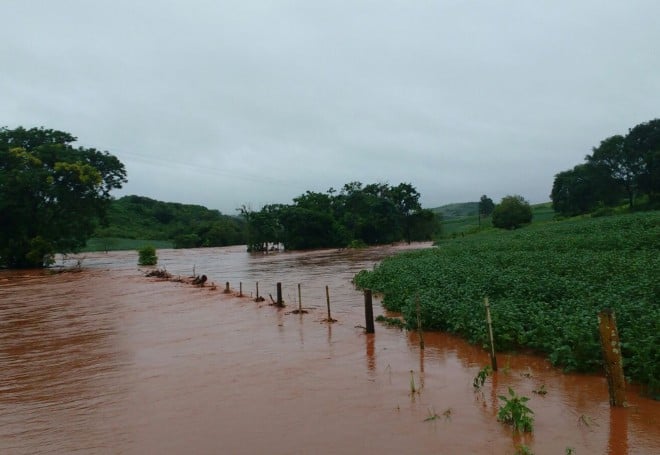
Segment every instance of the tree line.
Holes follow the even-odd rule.
[[[554,210],[562,215],[571,216],[590,212],[601,207],[619,206],[624,199],[631,210],[637,206],[651,208],[660,207],[660,119],[655,119],[650,121],[636,125],[625,135],[616,135],[606,138],[585,157],[585,162],[577,165],[570,169],[556,174],[552,188],[551,197]]]
[[[257,211],[244,206],[239,210],[247,223],[247,239],[248,251],[263,251],[281,244],[286,249],[304,249],[384,244],[400,241],[412,241],[431,240],[440,228],[439,220],[431,210],[421,208],[419,201],[420,195],[410,183],[404,183],[394,186],[384,183],[363,184],[356,181],[345,184],[339,192],[332,188],[325,193],[308,191],[293,199],[292,204],[269,204]]]

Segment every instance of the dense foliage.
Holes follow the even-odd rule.
[[[439,225],[433,212],[421,208],[419,201],[420,195],[412,185],[404,183],[392,187],[387,184],[371,184],[364,186],[359,182],[352,182],[345,185],[339,193],[330,188],[327,193],[307,192],[293,200],[293,204],[267,205],[257,212],[244,207],[240,210],[248,225],[248,251],[261,251],[281,243],[287,249],[304,249],[326,247],[344,247],[351,244],[384,244],[398,241],[430,240],[439,229]]]
[[[372,271],[362,271],[355,278],[356,285],[384,293],[383,304],[387,309],[402,312],[407,321],[415,321],[415,297],[419,296],[423,309],[422,320],[425,328],[458,333],[471,342],[486,345],[487,340],[483,302],[485,295],[490,298],[496,344],[501,351],[525,346],[546,354],[552,362],[569,370],[593,371],[601,366],[601,355],[598,337],[597,312],[607,307],[615,310],[622,342],[625,372],[628,377],[647,385],[656,393],[660,393],[660,212],[647,212],[621,216],[570,220],[529,226],[525,230],[489,232],[441,242],[437,248],[405,253],[385,260]]]
[[[593,148],[592,154],[585,157],[585,163],[568,170],[556,174],[551,194],[554,209],[564,215],[573,215],[590,212],[599,206],[611,206],[619,204],[620,200],[625,197],[630,208],[634,206],[639,195],[644,195],[649,206],[654,207],[660,203],[660,119],[655,119],[648,122],[642,123],[632,128],[626,136],[615,135],[602,140],[599,146]]]
[[[107,226],[97,229],[96,237],[159,240],[172,240],[176,248],[187,248],[207,246],[225,246],[245,243],[245,223],[240,217],[223,215],[218,210],[211,210],[201,206],[158,201],[146,197],[134,196],[124,196],[117,200],[112,201],[107,214]]]
[[[139,249],[138,252],[139,255],[138,264],[144,266],[156,265],[158,260],[155,247],[148,245]]]
[[[67,133],[50,129],[39,128],[25,129],[20,127],[13,130],[0,127],[0,264],[12,267],[41,267],[52,262],[54,253],[77,251],[93,232],[99,219],[102,219],[111,200],[110,190],[121,187],[126,180],[126,173],[123,165],[114,155],[91,148],[73,147],[76,138]]]
[[[499,204],[495,206],[492,212],[492,225],[498,228],[509,229],[515,229],[532,222],[532,210],[530,205],[522,196],[516,195],[510,195],[503,198]]]

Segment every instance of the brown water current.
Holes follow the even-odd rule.
[[[137,252],[95,253],[59,261],[66,266],[82,261],[81,271],[0,271],[0,454],[84,453],[161,454],[365,454],[513,454],[518,444],[525,444],[536,454],[565,454],[568,447],[576,454],[660,454],[660,404],[629,390],[627,408],[610,410],[605,379],[599,375],[563,374],[538,356],[498,354],[499,369],[477,393],[471,383],[481,367],[490,363],[487,351],[446,334],[425,333],[425,349],[421,351],[416,334],[377,324],[375,335],[365,335],[363,299],[349,281],[356,272],[405,247],[375,248],[353,251],[286,252],[251,256],[240,247],[195,250],[158,250],[159,265],[175,275],[207,274],[210,282],[203,288],[145,277],[137,267]],[[528,404],[535,414],[534,433],[520,436],[496,420],[500,396],[510,387],[531,399]],[[287,307],[282,310],[267,304],[280,281]],[[334,324],[326,323],[325,285],[329,287]],[[298,282],[306,315],[290,314],[298,305]],[[256,281],[267,302],[253,302]],[[234,294],[222,293],[227,280]],[[236,296],[241,281],[245,298]],[[418,392],[411,394],[411,376]],[[534,394],[543,385],[547,395]],[[375,315],[384,313],[376,302]]]

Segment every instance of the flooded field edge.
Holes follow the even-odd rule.
[[[538,454],[564,453],[569,447],[576,453],[643,454],[660,452],[660,403],[638,395],[636,387],[630,387],[627,409],[609,409],[606,380],[600,375],[564,374],[536,355],[498,353],[499,371],[489,376],[477,391],[473,386],[474,377],[489,360],[487,351],[448,334],[426,332],[422,351],[417,334],[376,323],[375,335],[365,335],[363,297],[349,283],[354,273],[399,250],[400,246],[362,251],[297,252],[255,256],[235,248],[199,250],[159,250],[159,266],[175,276],[208,275],[208,284],[203,287],[145,277],[136,267],[137,252],[87,254],[81,257],[81,272],[56,274],[40,271],[0,271],[0,452],[13,454],[82,452],[87,453],[311,453],[514,453],[522,443]],[[497,420],[497,410],[509,387],[527,398],[535,416],[533,433],[518,435]],[[263,295],[274,294],[276,282],[283,282],[283,297],[288,306],[282,309],[253,300],[257,281]],[[325,322],[327,285],[336,324]],[[245,297],[237,297],[238,283],[243,283]],[[291,314],[299,304],[309,313]],[[385,314],[375,299],[374,314]],[[222,292],[229,281],[232,293]]]

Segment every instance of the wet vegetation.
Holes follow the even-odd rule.
[[[470,342],[488,346],[483,301],[486,296],[490,298],[495,343],[498,350],[532,349],[548,356],[552,363],[569,371],[592,371],[600,369],[602,365],[596,313],[605,308],[612,308],[616,313],[622,344],[625,374],[630,379],[646,385],[650,393],[658,395],[660,388],[660,211],[610,217],[584,218],[533,225],[514,231],[486,231],[479,234],[441,241],[436,248],[407,252],[385,260],[371,271],[362,271],[355,276],[355,285],[383,293],[383,304],[388,310],[402,312],[410,329],[416,325],[415,299],[419,296],[422,312],[421,317],[424,328],[460,334]]]
[[[92,234],[99,219],[103,218],[111,201],[110,190],[121,188],[126,181],[126,172],[123,164],[114,155],[91,148],[74,147],[77,138],[66,132],[42,128],[25,129],[21,127],[11,130],[3,126],[0,130],[0,265],[12,268],[44,267],[54,263],[54,254],[74,252],[85,245],[87,238]]]
[[[156,265],[158,260],[155,247],[148,245],[139,249],[138,252],[139,257],[138,262],[139,265],[144,266]]]
[[[202,206],[158,201],[145,197],[132,195],[113,200],[108,209],[105,225],[96,228],[94,241],[106,250],[118,249],[125,242],[119,239],[137,239],[165,241],[177,248],[211,247],[244,244],[246,240],[245,235],[245,223],[240,217],[224,215],[217,210],[212,210]]]
[[[534,419],[532,410],[526,405],[530,398],[517,395],[510,386],[508,389],[508,395],[499,395],[498,398],[503,402],[499,408],[497,416],[498,421],[511,425],[515,431],[526,432],[532,432]]]
[[[344,185],[339,192],[331,188],[326,193],[308,192],[292,200],[293,204],[274,204],[265,206],[257,212],[244,206],[240,211],[247,224],[247,242],[249,251],[264,251],[281,244],[287,249],[294,250],[333,247],[360,247],[364,245],[386,244],[399,241],[431,240],[439,232],[440,226],[436,215],[430,210],[421,208],[419,201],[420,195],[411,184],[404,183],[394,186],[382,183],[364,185],[360,182],[352,182]]]

